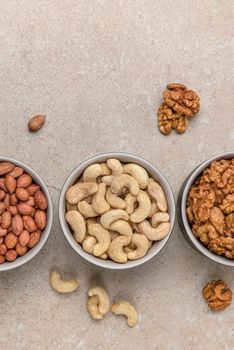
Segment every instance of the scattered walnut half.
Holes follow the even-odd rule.
[[[170,134],[171,130],[174,129],[180,134],[185,132],[187,128],[188,124],[188,119],[194,116],[200,109],[200,98],[193,90],[189,90],[186,86],[182,84],[177,83],[175,84],[167,84],[167,90],[164,91],[163,94],[164,103],[161,104],[157,113],[158,117],[158,124],[160,132],[166,135]]]
[[[218,255],[223,255],[228,258],[234,259],[234,158],[213,161],[209,167],[203,171],[202,175],[196,180],[190,190],[187,201],[187,216],[192,228],[194,234],[203,244],[207,246],[209,250]]]
[[[223,310],[231,304],[232,298],[232,292],[230,288],[228,287],[224,281],[220,280],[216,281],[214,280],[210,282],[203,288],[203,289],[202,293],[204,298],[208,304],[209,308],[213,311],[216,311]]]

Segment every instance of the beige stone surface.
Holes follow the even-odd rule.
[[[53,228],[49,239],[43,250],[28,264],[12,271],[0,273],[0,350],[7,350],[93,350],[125,349],[136,350],[232,350],[234,341],[234,306],[217,314],[208,311],[201,294],[202,287],[209,279],[222,278],[234,289],[234,272],[231,268],[219,266],[198,255],[189,247],[176,226],[168,244],[160,254],[144,266],[131,271],[117,272],[100,270],[84,262],[67,244],[58,223],[57,203],[60,189],[69,172],[84,159],[98,153],[108,151],[128,151],[146,158],[162,170],[170,182],[176,196],[185,177],[200,162],[217,153],[234,149],[233,104],[233,1],[229,0],[72,0],[1,0],[0,29],[1,54],[0,59],[0,153],[23,161],[39,172],[47,184],[52,196],[55,211]],[[183,82],[200,93],[202,106],[199,116],[192,120],[186,133],[180,136],[174,133],[167,138],[158,132],[154,111],[161,101],[161,94],[167,82]],[[123,298],[135,304],[139,314],[139,322],[135,328],[129,330],[124,319],[110,313],[100,322],[91,321],[86,311],[87,290],[94,279],[104,284],[113,300]],[[56,266],[66,277],[77,276],[80,281],[80,288],[72,295],[59,295],[50,289],[48,282],[49,271]],[[27,122],[30,116],[38,113],[47,114],[46,126],[37,135],[27,132]]]

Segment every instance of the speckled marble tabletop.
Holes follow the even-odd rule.
[[[83,160],[92,155],[107,151],[125,151],[140,155],[159,167],[170,181],[176,197],[185,176],[200,162],[217,153],[234,149],[233,106],[233,28],[234,2],[229,0],[196,0],[95,0],[1,0],[0,31],[1,54],[0,59],[0,143],[1,155],[15,157],[38,171],[47,184],[54,203],[54,223],[48,242],[37,256],[23,267],[0,274],[0,350],[71,350],[147,349],[162,350],[232,350],[234,342],[234,306],[217,314],[209,312],[200,292],[205,283],[212,278],[223,278],[234,289],[234,270],[217,265],[196,254],[185,241],[177,225],[165,249],[147,264],[134,270],[121,272],[104,271],[85,263],[68,245],[59,226],[57,208],[59,193],[68,173]],[[167,137],[159,134],[154,111],[161,101],[161,94],[167,82],[184,82],[201,96],[201,112],[190,124],[185,135],[172,134]],[[91,321],[86,311],[86,292],[94,278],[105,285],[113,298],[126,298],[135,304],[139,313],[139,322],[135,328],[129,329],[123,319],[109,314],[100,322]],[[72,295],[62,296],[52,291],[48,283],[49,272],[55,266],[67,277],[74,275],[80,279],[80,289]],[[47,123],[37,135],[27,132],[27,119],[37,113],[47,114]]]

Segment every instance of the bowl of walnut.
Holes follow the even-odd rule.
[[[169,238],[175,222],[175,203],[172,191],[169,184],[163,174],[154,166],[143,158],[127,153],[105,153],[93,157],[85,161],[73,170],[66,180],[61,192],[59,202],[59,218],[64,235],[71,246],[82,258],[99,267],[122,270],[138,266],[153,258],[165,245]]]
[[[194,249],[213,261],[225,265],[234,267],[234,152],[228,152],[213,157],[207,160],[197,167],[186,179],[180,191],[178,202],[178,219],[181,230],[187,240]]]

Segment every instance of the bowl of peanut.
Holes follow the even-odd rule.
[[[175,221],[175,202],[171,188],[163,174],[152,164],[140,157],[126,153],[105,153],[93,157],[85,161],[73,170],[66,180],[61,192],[59,202],[59,219],[64,234],[71,247],[84,259],[100,267],[122,270],[138,266],[153,258],[164,246],[170,237]]]
[[[51,198],[46,186],[38,174],[28,166],[17,160],[5,157],[0,157],[0,271],[9,270],[21,266],[33,258],[41,249],[45,243],[49,235],[52,224],[53,212]]]
[[[226,152],[208,159],[197,167],[186,179],[181,188],[178,200],[178,219],[181,230],[185,238],[196,251],[215,262],[225,265],[234,267],[234,152]]]

